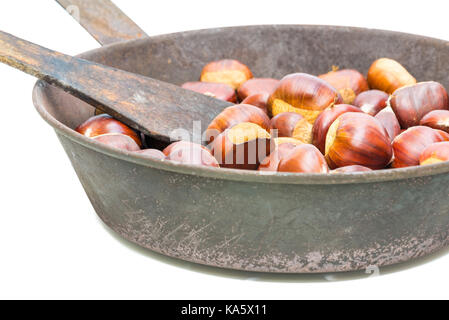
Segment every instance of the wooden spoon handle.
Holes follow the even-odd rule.
[[[192,136],[194,125],[200,123],[203,129],[230,103],[212,98],[174,85],[132,73],[66,55],[37,45],[0,31],[0,61],[59,87],[86,102],[108,113],[132,127],[160,140],[168,142],[174,130],[180,130]]]
[[[105,45],[118,42],[147,37],[146,33],[126,15],[110,0],[55,0],[68,12],[102,45]]]

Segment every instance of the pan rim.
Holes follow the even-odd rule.
[[[75,142],[94,151],[119,159],[146,167],[182,174],[193,175],[208,178],[233,181],[280,184],[317,185],[332,185],[368,183],[398,181],[415,178],[423,178],[445,173],[449,173],[449,162],[425,166],[419,166],[396,169],[387,169],[369,172],[350,173],[314,174],[288,173],[270,173],[254,171],[204,167],[182,164],[169,161],[163,161],[146,157],[141,155],[107,146],[81,135],[56,119],[38,101],[37,95],[39,91],[45,95],[45,87],[49,85],[39,79],[33,90],[33,100],[35,107],[42,118],[54,128],[58,133]],[[126,46],[132,43],[144,43],[150,41],[162,41],[191,34],[195,34],[219,32],[223,30],[273,28],[277,29],[288,28],[308,28],[318,30],[330,29],[334,28],[351,32],[365,32],[380,33],[428,41],[436,45],[448,45],[447,41],[424,36],[392,31],[353,27],[317,25],[286,25],[257,25],[204,29],[173,33],[146,38],[133,40],[112,44],[83,53],[80,57],[107,51],[108,48]]]

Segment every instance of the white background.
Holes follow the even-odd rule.
[[[50,127],[40,119],[31,102],[31,91],[35,79],[0,64],[1,138],[0,183],[0,298],[75,298],[224,299],[391,298],[449,298],[449,255],[445,252],[418,262],[381,271],[381,277],[363,277],[359,275],[303,276],[286,276],[280,277],[218,270],[176,261],[147,252],[119,239],[97,218],[63,150]],[[344,25],[395,30],[449,39],[449,22],[447,18],[447,1],[343,1],[286,1],[282,0],[236,1],[193,1],[154,1],[116,0],[117,4],[150,35],[213,27],[253,24],[321,24]],[[56,2],[49,0],[16,0],[3,2],[0,12],[0,29],[51,48],[70,54],[77,54],[99,46]]]

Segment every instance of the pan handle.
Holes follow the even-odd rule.
[[[55,0],[68,12],[102,45],[106,45],[123,41],[147,37],[146,33],[126,15],[110,0]]]

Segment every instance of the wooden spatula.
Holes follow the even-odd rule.
[[[135,129],[163,141],[169,141],[172,133],[181,129],[192,134],[195,122],[197,128],[199,123],[203,130],[222,110],[232,104],[184,89],[172,84],[167,83],[139,75],[56,52],[0,31],[0,61],[54,85],[59,87],[86,102],[106,112]]]

